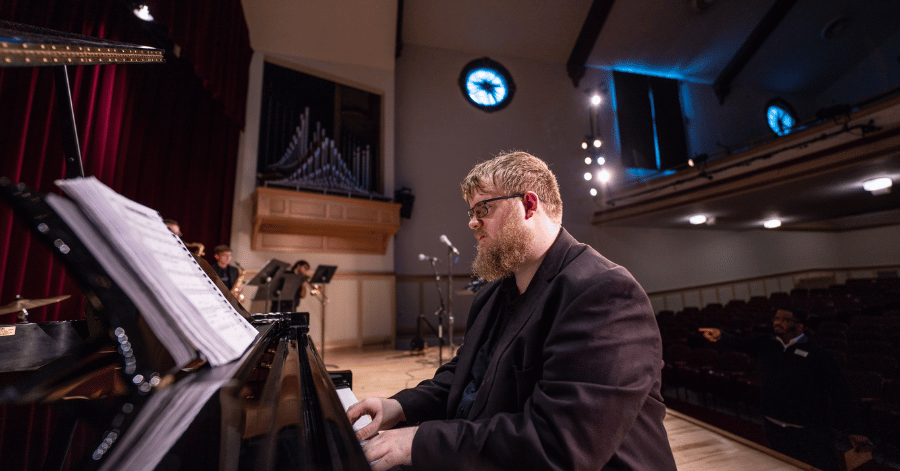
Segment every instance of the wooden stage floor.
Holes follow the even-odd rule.
[[[707,470],[727,471],[810,470],[816,469],[756,444],[669,409],[665,424],[678,469],[682,471]],[[414,386],[420,381],[431,377],[439,365],[438,348],[432,347],[417,355],[407,351],[377,349],[349,350],[333,350],[326,352],[324,360],[329,369],[350,369],[353,374],[353,392],[359,400],[370,396],[383,397],[389,396],[401,389]],[[445,348],[441,358],[445,363],[449,358],[449,349]]]

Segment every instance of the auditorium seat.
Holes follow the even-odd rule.
[[[851,369],[844,371],[845,378],[852,395],[855,400],[860,403],[871,403],[881,401],[883,397],[883,390],[884,380],[879,374],[869,371],[857,371]]]
[[[889,341],[868,340],[866,341],[856,341],[849,343],[849,347],[846,351],[849,355],[862,354],[882,355],[894,358],[896,357],[896,351],[893,345]]]
[[[824,320],[818,324],[815,334],[818,336],[839,337],[846,338],[846,334],[849,329],[849,325],[843,322],[832,320]]]
[[[769,297],[770,306],[774,309],[790,309],[791,305],[791,300],[789,294],[785,292],[773,292]]]
[[[849,344],[846,338],[826,336],[824,337],[816,335],[813,339],[815,343],[828,350],[833,352],[837,351],[846,354],[849,350]]]
[[[896,358],[890,355],[886,355],[867,353],[857,353],[848,355],[847,369],[852,371],[861,372],[872,372],[877,374],[884,379],[892,379],[898,377],[898,363]]]
[[[674,343],[665,347],[663,351],[664,366],[662,372],[662,383],[664,387],[675,388],[677,397],[681,398],[681,390],[683,387],[682,380],[677,367],[687,363],[691,350],[689,346],[683,343]]]
[[[708,372],[706,390],[716,401],[723,400],[735,405],[736,414],[739,410],[738,404],[744,402],[747,393],[744,389],[747,383],[743,383],[738,380],[754,374],[752,366],[753,361],[749,355],[737,351],[724,350],[718,354],[711,369]]]
[[[689,354],[686,362],[675,367],[677,379],[687,391],[691,391],[698,395],[701,399],[704,405],[707,405],[707,382],[706,378],[713,367],[719,354],[717,350],[713,348],[693,348]]]
[[[875,436],[871,438],[875,441],[876,445],[887,447],[889,452],[895,455],[900,455],[900,380],[894,380],[885,383],[883,387],[883,400],[873,405],[870,410],[872,427]]]

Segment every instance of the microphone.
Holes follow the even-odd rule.
[[[454,254],[459,255],[457,248],[455,248],[445,234],[440,236],[440,241],[447,245],[452,250]]]
[[[437,262],[439,258],[435,257],[431,257],[424,254],[419,254],[418,258],[423,261],[428,260],[433,262]]]

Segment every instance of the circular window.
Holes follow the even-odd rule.
[[[779,99],[773,99],[767,104],[766,116],[769,126],[778,136],[783,136],[788,134],[796,123],[796,117],[795,113],[789,104],[783,100]]]
[[[462,93],[473,106],[488,112],[500,110],[509,104],[515,91],[515,86],[509,73],[502,65],[486,57],[469,62],[463,69],[459,79],[459,83]]]

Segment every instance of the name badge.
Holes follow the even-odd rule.
[[[808,352],[800,349],[796,349],[794,353],[797,355],[798,355],[805,358],[808,354]]]

